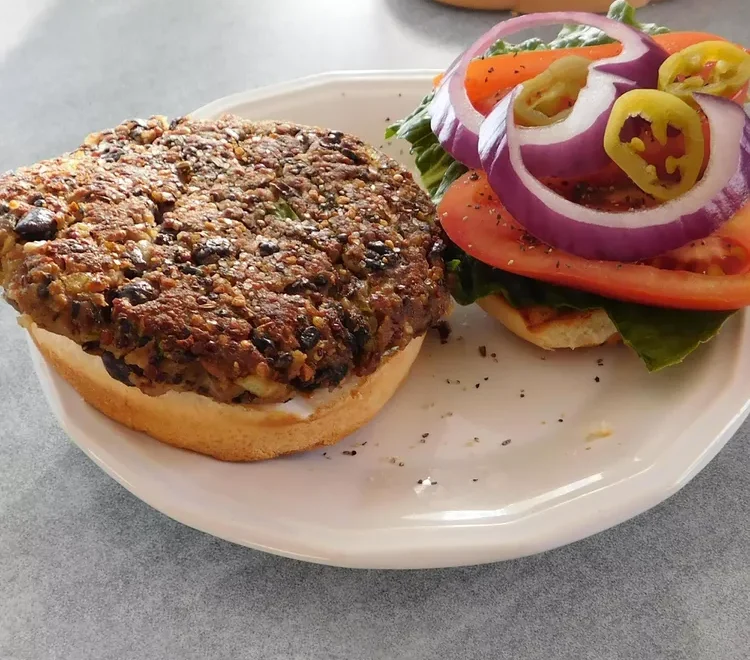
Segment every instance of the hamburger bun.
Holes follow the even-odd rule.
[[[87,354],[74,342],[64,337],[44,330],[29,321],[26,325],[34,342],[46,360],[80,395],[85,401],[107,416],[134,430],[144,432],[165,443],[228,461],[249,461],[262,460],[333,444],[360,428],[373,418],[394,394],[406,377],[419,352],[424,336],[415,338],[404,349],[387,354],[376,371],[360,379],[347,379],[333,391],[321,390],[308,397],[300,396],[287,404],[227,404],[190,392],[171,391],[159,396],[151,396],[111,378],[98,357]]]
[[[480,307],[516,335],[546,350],[551,350],[565,348],[572,349],[618,343],[622,339],[607,314],[601,309],[589,311],[571,311],[561,312],[552,308],[539,306],[517,309],[513,307],[500,295],[491,295],[476,301]]]

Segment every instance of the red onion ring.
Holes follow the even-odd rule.
[[[633,82],[597,70],[591,66],[587,83],[581,92],[569,115],[561,121],[544,127],[518,127],[518,137],[524,161],[530,172],[537,177],[584,177],[605,168],[611,161],[603,146],[606,128],[611,111],[618,98],[628,91],[637,87]]]
[[[549,12],[516,17],[498,24],[478,39],[452,63],[436,91],[429,108],[432,130],[443,148],[457,160],[471,168],[478,168],[480,164],[478,153],[478,134],[485,117],[475,109],[466,92],[464,83],[469,64],[474,58],[484,53],[497,40],[529,28],[563,23],[588,25],[601,30],[624,45],[619,55],[601,60],[594,64],[601,77],[610,74],[612,82],[632,81],[636,86],[656,86],[659,65],[669,56],[652,38],[634,28],[609,18],[583,12]],[[581,112],[600,113],[607,111],[599,104],[591,108],[581,103]],[[529,147],[531,161],[541,167],[540,159],[534,147]],[[564,131],[563,137],[574,139],[574,135]],[[579,125],[581,119],[577,118],[568,126]],[[540,142],[541,151],[549,148]]]
[[[605,212],[581,206],[566,199],[545,186],[529,172],[522,157],[519,130],[514,124],[513,103],[519,92],[518,88],[494,108],[481,127],[479,141],[481,163],[490,184],[508,211],[535,237],[557,248],[588,259],[632,261],[653,257],[709,235],[731,218],[750,200],[750,120],[741,107],[729,99],[702,94],[693,95],[708,119],[710,131],[710,155],[704,177],[688,192],[655,208],[621,213]]]

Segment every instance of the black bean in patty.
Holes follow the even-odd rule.
[[[151,284],[144,280],[134,280],[121,288],[118,293],[120,298],[127,300],[132,305],[138,305],[152,300],[157,296],[157,292]]]
[[[313,326],[309,326],[303,330],[300,334],[299,340],[301,348],[306,351],[315,347],[321,338],[320,332]]]
[[[124,360],[116,358],[112,353],[105,351],[101,356],[102,361],[105,368],[109,375],[113,378],[128,386],[133,386],[130,380],[131,369],[124,361]]]
[[[192,257],[195,263],[199,265],[204,265],[218,262],[222,258],[227,257],[231,252],[231,243],[228,239],[221,237],[207,239],[196,247],[192,253]]]
[[[270,354],[276,351],[276,347],[274,341],[268,337],[263,335],[256,330],[253,334],[252,342],[257,349],[263,354]]]
[[[272,241],[260,241],[258,245],[258,250],[260,255],[265,257],[274,254],[280,250],[278,244]]]
[[[33,207],[19,219],[15,227],[16,234],[22,239],[30,241],[48,240],[53,239],[57,231],[57,225],[53,213],[45,208]]]

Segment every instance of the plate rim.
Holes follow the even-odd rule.
[[[411,69],[375,69],[353,70],[340,69],[317,73],[259,87],[247,89],[226,95],[207,103],[187,114],[198,119],[204,119],[215,118],[242,103],[253,101],[257,101],[291,92],[295,92],[337,82],[372,81],[370,82],[417,81],[432,80],[435,76],[441,73],[442,69],[420,68]]]
[[[247,547],[295,559],[341,567],[391,569],[433,568],[472,565],[518,558],[566,545],[611,528],[652,508],[680,490],[712,460],[750,414],[750,395],[740,395],[736,384],[730,388],[733,414],[722,416],[719,423],[710,412],[729,396],[724,393],[681,431],[680,436],[693,433],[694,427],[714,429],[700,451],[691,453],[691,461],[669,461],[656,478],[647,471],[628,476],[629,488],[638,480],[638,493],[628,498],[610,497],[606,515],[580,517],[573,526],[568,519],[562,534],[553,526],[522,544],[500,542],[497,531],[504,523],[436,526],[415,526],[399,530],[375,528],[345,532],[338,530],[333,535],[302,539],[276,529],[271,531],[238,522],[217,521],[184,506],[177,495],[165,496],[116,465],[107,454],[81,441],[73,419],[64,410],[56,390],[61,380],[46,363],[31,339],[27,337],[33,364],[46,399],[61,426],[77,446],[106,473],[134,495],[161,513],[195,529]],[[425,81],[439,71],[430,69],[404,69],[396,70],[330,71],[228,95],[204,105],[189,114],[197,118],[214,117],[242,104],[336,83],[368,82]],[[747,310],[742,310],[732,322],[742,324],[737,330],[736,364],[749,363],[750,327]],[[555,506],[569,508],[580,499],[579,508],[598,509],[594,491]],[[684,457],[675,447],[684,444],[677,440],[658,459],[663,464],[671,452]],[[361,539],[378,530],[378,543],[371,547]],[[405,534],[413,538],[418,532],[420,541],[405,543],[399,537]],[[624,481],[607,485],[610,493],[621,488]],[[548,515],[548,509],[530,514],[527,519]],[[738,367],[733,375],[733,382],[743,377]],[[356,543],[342,544],[340,538],[347,537]],[[435,537],[442,537],[439,543],[433,545]],[[524,518],[512,523],[517,526]]]

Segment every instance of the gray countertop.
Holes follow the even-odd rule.
[[[0,399],[0,660],[252,658],[274,659],[506,658],[516,660],[657,660],[697,658],[738,659],[750,656],[750,526],[747,521],[750,498],[750,426],[745,426],[703,473],[672,499],[634,520],[583,542],[539,556],[491,566],[420,572],[355,571],[308,565],[239,547],[182,526],[148,507],[110,479],[67,440],[47,407],[31,368],[23,336],[8,305],[0,305]],[[1,171],[75,147],[86,133],[129,117],[156,114],[178,115],[231,92],[330,69],[435,67],[447,64],[465,43],[501,16],[453,10],[421,0],[0,0]],[[670,0],[641,12],[646,19],[717,32],[749,44],[750,4],[745,0]]]

